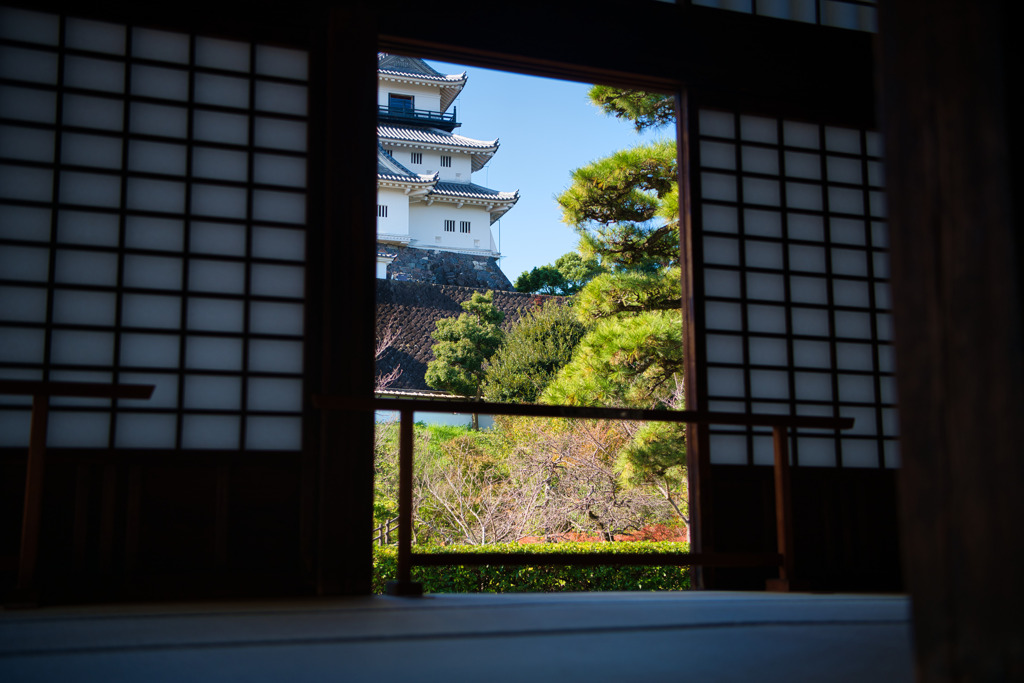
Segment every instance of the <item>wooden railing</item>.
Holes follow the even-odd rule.
[[[457,401],[423,401],[412,399],[356,399],[338,396],[313,396],[314,405],[322,410],[364,411],[385,410],[400,413],[399,454],[399,511],[397,580],[388,584],[388,593],[394,595],[422,595],[422,586],[411,580],[411,566],[504,565],[642,565],[778,567],[778,579],[769,580],[766,589],[789,591],[794,580],[792,514],[791,509],[788,434],[789,429],[850,429],[854,423],[852,418],[805,417],[767,414],[653,410],[461,402]],[[670,422],[700,425],[724,425],[771,428],[773,433],[775,506],[777,553],[676,553],[663,555],[595,552],[586,554],[552,553],[521,555],[501,553],[412,553],[413,449],[413,416],[416,411],[509,415],[538,417]]]
[[[380,546],[385,546],[394,543],[393,539],[397,540],[396,532],[398,528],[399,517],[394,517],[377,526],[373,530],[373,542]]]
[[[117,399],[149,399],[154,389],[154,385],[114,384],[12,380],[0,380],[0,394],[32,396],[32,403],[21,538],[18,562],[17,592],[21,601],[33,601],[35,573],[38,554],[39,534],[45,465],[45,454],[49,407],[49,398],[53,396]]]

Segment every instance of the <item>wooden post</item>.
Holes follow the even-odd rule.
[[[397,565],[397,579],[387,584],[387,594],[401,596],[421,596],[423,592],[422,585],[411,580],[411,558],[413,489],[413,452],[414,448],[413,409],[402,409],[400,413],[399,456],[399,511]]]
[[[32,404],[29,447],[26,468],[26,478],[22,532],[20,546],[17,590],[23,598],[33,599],[35,572],[38,554],[43,485],[45,470],[45,449],[48,420],[49,397],[43,393],[33,394]]]
[[[774,463],[774,483],[777,543],[778,551],[782,558],[778,579],[771,579],[766,582],[766,590],[784,592],[791,590],[793,578],[793,537],[790,486],[790,476],[787,429],[776,425],[773,429]]]

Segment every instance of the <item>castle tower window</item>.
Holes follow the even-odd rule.
[[[447,232],[455,232],[455,220],[444,220],[444,230]]]
[[[412,111],[414,108],[414,101],[412,96],[400,95],[389,93],[388,100],[388,106],[391,111]]]
[[[440,158],[440,163],[441,167],[451,168],[452,163],[452,157],[443,155]]]
[[[460,233],[467,234],[471,233],[471,221],[460,221]]]
[[[379,204],[377,206],[377,214],[378,218],[387,218],[388,214],[388,209],[387,205]]]
[[[423,164],[423,156],[421,152],[411,152],[411,163],[416,164]]]

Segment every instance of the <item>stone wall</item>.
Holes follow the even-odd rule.
[[[499,267],[496,258],[436,250],[405,247],[378,244],[378,253],[396,254],[394,261],[387,267],[387,276],[389,280],[469,287],[486,290],[511,291],[515,288]]]

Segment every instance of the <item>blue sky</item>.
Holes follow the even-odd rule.
[[[552,262],[559,256],[576,248],[577,235],[561,221],[560,210],[554,197],[568,186],[572,169],[643,141],[675,136],[671,127],[641,136],[635,133],[630,123],[605,115],[586,98],[590,85],[521,75],[429,60],[430,65],[444,74],[468,72],[468,82],[455,103],[462,126],[454,132],[472,138],[488,140],[499,138],[500,148],[484,169],[474,174],[473,179],[477,184],[503,191],[520,190],[520,198],[516,205],[492,227],[496,239],[500,236],[501,268],[512,282],[525,270]]]

